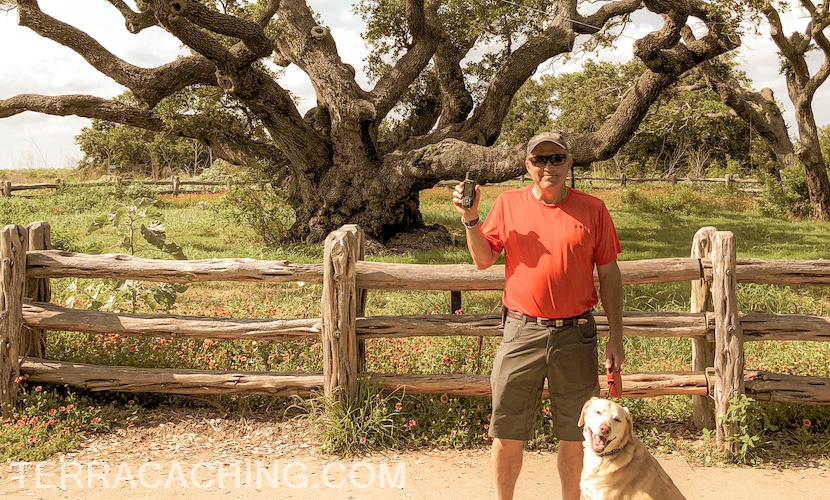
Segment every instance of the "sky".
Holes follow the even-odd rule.
[[[111,99],[126,89],[99,73],[75,52],[17,25],[17,12],[7,13],[0,13],[0,100],[24,93],[49,95],[87,94]],[[122,16],[104,0],[87,0],[83,2],[68,2],[64,0],[40,0],[41,10],[88,33],[114,54],[132,64],[143,67],[155,67],[170,61],[187,52],[176,39],[157,27],[147,29],[134,36],[125,29]],[[74,139],[91,120],[74,116],[55,117],[29,111],[0,120],[0,169],[53,168],[71,168],[83,157]],[[342,59],[357,68],[359,85],[368,90],[369,84],[362,71],[367,50],[360,36],[363,21],[352,13],[347,1],[309,0],[311,6],[331,29]],[[779,73],[775,46],[766,38],[753,40],[745,40],[741,52],[741,67],[751,78],[755,89],[769,87],[785,108],[785,118],[792,125],[792,105],[787,98],[784,80]],[[616,49],[592,58],[624,63],[631,58],[633,40],[660,26],[660,18],[645,16],[634,25],[627,28]],[[300,113],[315,105],[314,93],[309,79],[294,66],[289,66],[279,83],[300,97]],[[830,85],[825,85],[813,102],[818,126],[830,124],[830,110],[819,104],[830,98]],[[794,12],[784,16],[786,33],[803,26],[805,21]],[[540,72],[574,72],[578,67],[554,63],[541,65]]]

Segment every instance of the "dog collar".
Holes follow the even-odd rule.
[[[622,447],[612,450],[611,451],[597,454],[597,456],[601,457],[612,456],[620,452],[626,447],[628,443],[625,443]]]

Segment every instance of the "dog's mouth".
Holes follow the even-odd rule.
[[[597,434],[593,433],[592,429],[589,429],[590,444],[592,449],[595,453],[601,453],[605,452],[609,445],[614,442],[615,438],[610,440],[604,436]]]

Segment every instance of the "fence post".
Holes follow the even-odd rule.
[[[361,229],[355,225],[347,225],[329,234],[326,240],[323,268],[322,321],[323,384],[325,395],[341,402],[350,400],[356,395],[358,386],[358,371],[359,355],[356,334],[356,318],[359,293],[356,284],[356,263],[359,258],[361,243],[365,238]]]
[[[726,174],[725,177],[725,186],[728,191],[731,187],[733,181],[733,177],[732,174]]]
[[[625,173],[623,173],[622,175],[621,173],[620,181],[621,187],[626,187],[627,183],[627,177]]]
[[[4,197],[11,197],[12,195],[12,191],[11,189],[12,185],[11,181],[5,180],[2,183],[2,193]]]
[[[693,422],[697,429],[715,429],[715,404],[710,394],[706,396],[693,396]],[[706,280],[702,273],[701,278],[691,282],[691,304],[690,313],[707,313],[713,311],[712,294],[711,285]],[[697,371],[706,371],[714,366],[714,357],[715,343],[702,339],[694,338],[692,342],[692,370]],[[695,234],[691,251],[691,257],[697,259],[711,259],[714,234],[718,231],[713,227],[703,227]]]
[[[451,291],[451,304],[450,313],[454,313],[462,308],[462,291]]]
[[[172,192],[173,196],[178,196],[179,192],[180,184],[180,180],[178,175],[173,175],[172,178]]]
[[[0,405],[4,417],[11,415],[11,408],[16,402],[20,373],[19,350],[20,335],[22,324],[22,304],[26,265],[27,231],[20,225],[6,225],[0,232],[0,300]]]
[[[38,358],[46,358],[46,334],[44,329],[22,326],[20,354],[24,356]],[[26,226],[28,234],[28,250],[52,250],[51,235],[51,230],[49,222],[32,222]],[[26,278],[24,296],[38,302],[51,302],[51,286],[49,278]]]
[[[356,297],[356,317],[365,317],[365,310],[368,292],[368,289],[357,288]],[[365,371],[366,361],[366,357],[365,340],[357,340],[357,374]],[[352,225],[357,231],[357,260],[362,261],[365,256],[366,237],[364,232],[356,225]],[[356,326],[355,328],[355,337],[356,335]]]
[[[726,231],[717,231],[714,236],[712,252],[713,275],[712,294],[715,319],[715,328],[716,350],[714,360],[716,378],[715,393],[715,401],[717,441],[727,453],[738,454],[740,443],[726,440],[737,433],[738,422],[733,419],[731,423],[724,423],[720,418],[728,415],[731,398],[744,393],[744,352],[742,328],[738,314],[736,267],[736,243],[734,233]]]

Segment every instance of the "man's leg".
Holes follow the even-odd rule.
[[[492,446],[492,466],[497,500],[512,500],[514,493],[516,483],[522,466],[523,446],[523,442],[519,440],[515,440],[494,438]]]
[[[581,473],[583,466],[583,455],[584,453],[583,442],[567,441],[560,441],[559,444],[557,461],[562,489],[562,500],[579,500],[581,495],[581,491],[579,485]]]

